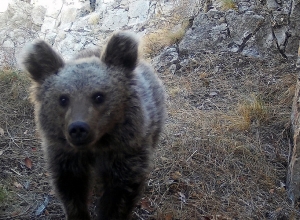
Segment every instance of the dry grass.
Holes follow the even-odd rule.
[[[154,30],[149,32],[143,37],[142,42],[141,48],[143,52],[144,58],[152,58],[160,52],[164,48],[173,44],[177,44],[181,41],[189,27],[191,26],[192,18],[201,10],[202,6],[199,1],[194,1],[185,0],[181,1],[173,2],[173,7],[172,11],[165,14],[159,11],[159,7],[157,6],[158,11],[155,17],[151,18],[151,26],[156,28]],[[163,5],[166,3],[162,3]]]
[[[149,33],[143,37],[142,43],[141,47],[144,55],[146,58],[153,57],[158,54],[159,51],[168,46],[179,43],[181,41],[185,34],[189,25],[189,20],[185,20],[180,23],[180,24],[175,26],[167,25],[164,27],[153,32]]]
[[[45,193],[42,183],[47,181],[42,179],[44,171],[44,163],[39,148],[39,142],[36,136],[34,127],[33,110],[31,105],[28,100],[28,94],[29,80],[27,76],[9,68],[0,71],[0,148],[0,188],[2,192],[0,203],[0,219],[8,219],[12,217],[27,216],[37,205],[38,201]],[[33,162],[33,169],[28,169],[25,165],[24,161],[26,157],[30,158]],[[21,219],[27,219],[25,217]]]
[[[200,54],[185,70],[179,71],[175,75],[167,73],[162,74],[169,95],[168,104],[169,117],[161,145],[157,152],[154,170],[151,174],[147,189],[146,198],[156,211],[151,213],[152,217],[139,213],[140,219],[296,219],[300,217],[299,212],[290,205],[286,198],[285,183],[289,146],[289,135],[288,131],[292,97],[296,74],[295,70],[288,62],[279,64],[272,63],[266,64],[261,61],[229,54],[215,55],[211,54],[205,55]],[[221,70],[215,73],[215,66],[220,66]],[[235,63],[238,59],[240,64]]]
[[[237,105],[236,113],[235,111],[233,115],[225,115],[224,118],[229,123],[228,128],[229,129],[234,129],[240,131],[250,130],[252,124],[254,123],[258,125],[260,125],[267,122],[271,116],[269,111],[269,106],[268,106],[258,97],[254,95],[250,95],[250,99],[246,101],[242,100],[242,102]]]
[[[285,186],[286,171],[288,162],[289,144],[289,120],[297,70],[288,62],[274,59],[267,62],[231,54],[199,54],[189,61],[189,65],[173,74],[166,72],[159,74],[165,84],[168,95],[168,121],[159,146],[156,150],[153,169],[149,177],[143,198],[134,212],[134,219],[155,219],[159,220],[180,219],[220,220],[227,219],[300,219],[299,206],[292,207],[287,200]],[[54,196],[48,183],[48,174],[44,167],[44,163],[39,141],[35,134],[33,110],[27,99],[27,90],[29,81],[26,75],[13,71],[1,71],[0,76],[0,126],[4,131],[4,136],[0,136],[0,161],[1,168],[0,188],[5,194],[0,194],[0,219],[8,219],[12,217],[23,219],[62,219],[64,215],[59,203]],[[47,198],[51,199],[45,209],[37,217],[36,212]],[[25,157],[32,159],[33,165],[31,169],[27,168],[24,162]],[[93,202],[90,210],[94,209]]]
[[[220,0],[221,9],[224,11],[231,10],[229,9],[237,10],[237,6],[238,7],[235,1],[233,0]]]

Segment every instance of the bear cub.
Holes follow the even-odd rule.
[[[164,87],[150,66],[138,58],[138,41],[134,35],[128,32],[116,32],[109,40],[103,52],[90,50],[79,53],[73,60],[66,62],[45,41],[37,40],[25,48],[21,61],[24,70],[28,72],[32,78],[31,99],[35,107],[35,116],[38,131],[42,140],[42,146],[52,178],[52,184],[63,205],[67,220],[85,220],[90,219],[88,208],[88,196],[94,182],[98,182],[102,193],[97,205],[97,219],[108,220],[116,219],[120,220],[129,219],[139,197],[148,174],[152,155],[162,129],[166,115],[165,104],[165,94]]]

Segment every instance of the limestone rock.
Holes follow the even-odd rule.
[[[131,2],[128,6],[129,10],[128,11],[129,22],[128,25],[131,26],[141,23],[143,23],[147,21],[148,17],[148,12],[150,8],[150,1],[140,0],[139,0],[135,2]]]
[[[289,20],[290,20],[289,29],[287,34],[289,37],[286,46],[285,50],[288,57],[297,54],[297,50],[300,37],[300,0],[295,0],[292,8],[291,7],[291,12]]]
[[[124,9],[117,9],[107,13],[102,22],[102,30],[106,31],[110,30],[112,31],[119,30],[123,27],[128,24],[129,19],[128,18],[128,11],[127,11]]]
[[[13,48],[15,46],[13,41],[8,39],[9,40],[5,40],[2,45],[2,47],[11,48]]]
[[[46,2],[49,3],[45,6],[47,7],[46,16],[49,17],[56,19],[59,15],[62,9],[64,4],[63,0],[50,0]]]
[[[157,56],[153,59],[152,63],[156,71],[160,73],[163,72],[169,68],[172,73],[174,73],[176,70],[176,65],[179,61],[179,56],[176,48],[174,47],[169,47],[171,48],[166,48],[161,54]]]
[[[33,23],[37,25],[41,25],[43,24],[46,10],[46,8],[42,6],[37,6],[32,9],[31,17],[32,16]]]
[[[176,7],[176,15],[186,19],[192,17],[193,23],[177,47],[180,55],[187,53],[198,53],[202,51],[228,51],[240,53],[248,56],[263,57],[278,53],[285,57],[296,56],[300,30],[300,0],[284,0],[278,2],[274,0],[261,1],[249,0],[238,0],[235,10],[222,11],[217,1],[212,1],[207,12],[199,11],[207,1],[203,0],[174,1],[124,0],[113,1],[109,0],[52,0],[48,1],[40,0],[30,0],[31,4],[21,0],[9,0],[7,10],[0,14],[0,48],[11,48],[14,44],[16,50],[35,38],[43,38],[61,53],[67,57],[78,50],[90,45],[102,44],[113,31],[133,29],[140,36],[156,28],[157,22],[150,21],[154,17],[165,18],[164,23],[169,22],[170,18],[174,18],[174,11]]]
[[[179,45],[179,51],[181,54],[190,53],[196,53],[202,50],[225,50],[230,41],[229,40],[229,34],[227,25],[222,18],[226,15],[224,14],[226,13],[215,10],[211,10],[207,13],[200,13],[194,20],[193,26],[187,32],[183,39]]]
[[[51,17],[47,17],[49,16],[45,17],[44,22],[41,28],[41,32],[43,33],[47,33],[55,29],[56,19]]]

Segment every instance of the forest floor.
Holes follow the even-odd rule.
[[[293,207],[288,199],[285,186],[289,155],[291,150],[290,133],[290,119],[292,102],[297,76],[297,71],[293,62],[278,58],[265,60],[246,57],[241,55],[228,53],[208,54],[201,53],[191,59],[186,67],[178,70],[173,74],[166,71],[159,75],[165,84],[168,95],[167,103],[168,117],[160,143],[156,150],[152,170],[145,185],[145,191],[133,214],[133,219],[181,220],[186,219],[213,220],[236,219],[279,219],[283,220],[300,219],[299,203]],[[39,138],[36,132],[32,106],[28,99],[28,88],[31,82],[26,74],[7,69],[0,71],[0,219],[63,219],[64,215],[60,203],[56,198],[49,184],[49,174],[46,169]],[[95,207],[92,200],[90,205],[92,214]]]

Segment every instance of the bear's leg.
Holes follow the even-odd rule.
[[[132,210],[133,210],[140,195],[144,182],[136,183],[121,183],[121,179],[118,182],[110,186],[104,186],[104,191],[102,196],[99,201],[98,206],[98,215],[97,219],[102,220],[102,219],[117,220],[125,220],[130,219]]]
[[[91,160],[87,155],[72,153],[57,152],[52,155],[52,160],[49,160],[50,169],[53,175],[53,184],[58,195],[63,204],[65,213],[68,220],[89,220],[90,218],[88,210],[88,200],[90,181],[90,165]]]
[[[97,209],[97,219],[102,220],[125,220],[130,219],[133,210],[140,196],[144,186],[144,182],[148,174],[148,152],[136,152],[133,155],[122,153],[120,158],[116,158],[116,153],[114,152],[110,155],[104,155],[103,158],[98,158],[96,166],[99,179],[101,183],[103,193],[98,202]],[[110,162],[113,157],[113,163]],[[110,160],[107,161],[108,157]]]

